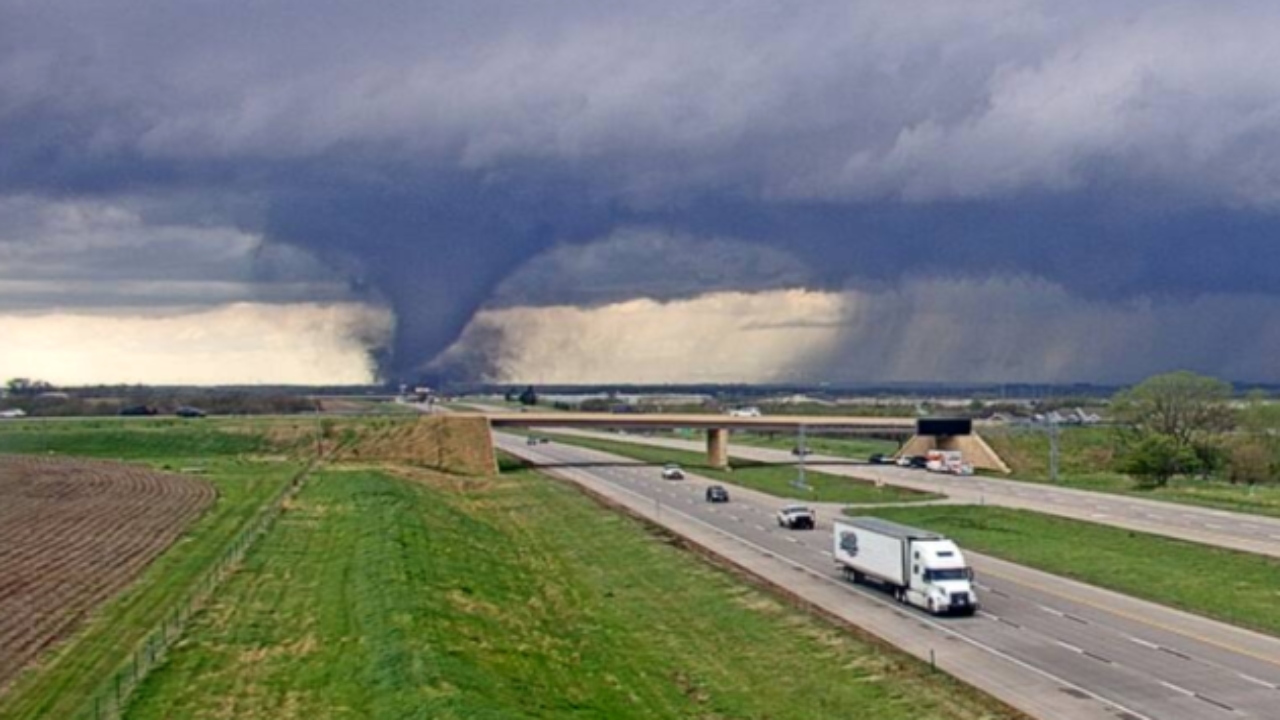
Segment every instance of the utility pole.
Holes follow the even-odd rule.
[[[799,458],[798,471],[798,477],[795,486],[800,489],[808,489],[805,471],[805,465],[807,452],[805,426],[800,423],[797,427],[797,449]]]
[[[1050,420],[1048,432],[1050,444],[1049,453],[1049,476],[1051,483],[1057,483],[1059,471],[1059,427],[1056,421]]]

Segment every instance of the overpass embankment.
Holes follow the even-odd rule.
[[[498,466],[489,421],[483,416],[458,414],[422,416],[411,418],[325,418],[323,432],[333,449],[330,459],[337,462],[394,462],[421,466],[461,475],[491,475],[497,472]]]

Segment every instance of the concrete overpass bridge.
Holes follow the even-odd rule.
[[[906,441],[901,452],[908,454],[919,454],[934,448],[960,450],[975,467],[1008,472],[1009,468],[979,436],[972,433],[972,421],[943,419],[934,420],[902,417],[884,417],[777,415],[753,417],[713,414],[674,414],[550,412],[484,412],[491,427],[656,430],[690,429],[706,431],[708,463],[715,467],[727,467],[729,434],[733,430],[801,433],[833,431],[849,434],[866,434],[900,436]]]

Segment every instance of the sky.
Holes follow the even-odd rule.
[[[1182,368],[1240,381],[1280,382],[1280,11],[1267,2],[828,2],[783,3],[646,0],[642,2],[206,2],[0,0],[0,374],[62,383],[346,383],[448,379],[502,382],[1128,382]]]

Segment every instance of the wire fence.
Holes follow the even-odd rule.
[[[77,717],[83,720],[111,720],[121,717],[130,697],[150,672],[161,663],[190,620],[203,606],[218,587],[234,570],[254,544],[265,534],[283,511],[286,503],[300,491],[319,462],[318,457],[290,479],[289,483],[246,525],[228,545],[218,559],[192,587],[186,596],[171,609],[147,634],[144,640],[134,649],[129,658],[93,695]]]

